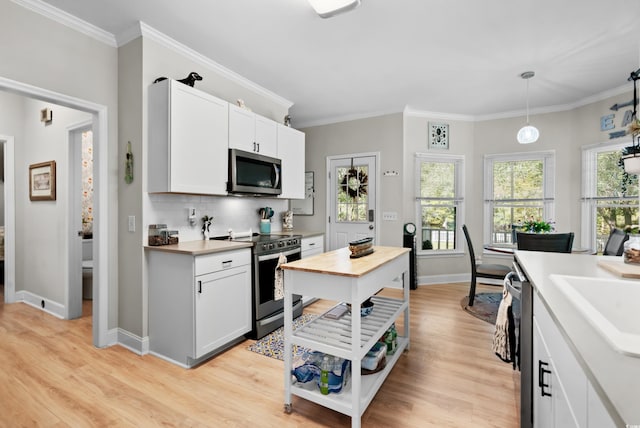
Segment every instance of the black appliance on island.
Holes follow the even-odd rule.
[[[288,262],[299,260],[301,256],[301,235],[283,233],[277,234],[254,234],[244,237],[232,236],[214,237],[210,239],[239,241],[252,243],[252,317],[253,330],[246,336],[252,339],[260,339],[280,327],[284,325],[284,299],[275,300],[275,275],[281,253],[286,257]],[[302,295],[293,295],[293,313],[294,319],[303,313]]]

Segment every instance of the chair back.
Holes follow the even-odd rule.
[[[571,252],[574,236],[574,232],[566,233],[543,233],[539,234],[535,233],[527,233],[517,232],[517,246],[518,250],[524,250],[550,252],[570,253]]]
[[[613,228],[610,234],[604,249],[603,251],[603,255],[620,256],[624,253],[624,244],[629,238],[628,234],[622,230],[617,228]]]
[[[470,236],[467,228],[465,224],[462,227],[468,248],[469,252],[470,260],[471,264],[472,272],[475,272],[476,268],[476,263],[474,251]]]

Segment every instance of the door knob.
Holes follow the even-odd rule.
[[[372,224],[369,225],[369,230],[373,230],[374,229],[374,225]]]

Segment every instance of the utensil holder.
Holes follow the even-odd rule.
[[[270,234],[271,230],[271,224],[269,219],[261,219],[260,222],[260,233],[263,234]]]

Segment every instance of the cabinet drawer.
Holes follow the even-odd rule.
[[[302,252],[319,249],[324,253],[324,235],[319,235],[321,236],[316,236],[307,238],[303,238],[301,242],[301,250]]]
[[[250,249],[243,249],[241,250],[237,250],[198,256],[195,259],[195,274],[196,276],[219,271],[236,267],[250,264],[251,254]]]

